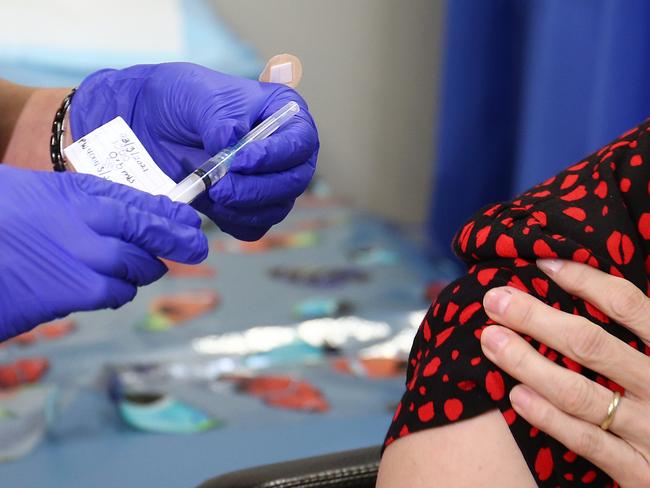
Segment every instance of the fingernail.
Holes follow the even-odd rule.
[[[533,392],[529,388],[525,386],[520,384],[512,389],[509,395],[510,401],[513,406],[516,410],[525,410],[529,405],[533,397]]]
[[[481,338],[481,342],[490,352],[495,353],[501,349],[505,344],[508,340],[508,335],[504,332],[502,328],[497,326],[489,326],[482,331]]]
[[[536,261],[538,267],[548,274],[556,273],[560,271],[564,265],[564,263],[562,260],[552,259],[540,259]]]
[[[504,314],[512,296],[512,292],[506,288],[494,288],[487,292],[484,298],[484,306],[487,311],[500,315]]]

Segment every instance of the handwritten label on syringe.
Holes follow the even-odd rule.
[[[114,182],[123,184],[153,194],[166,194],[176,183],[164,173],[156,164],[131,129],[121,117],[117,117],[81,138],[71,145],[64,149],[65,156],[74,167],[77,172],[94,175]]]

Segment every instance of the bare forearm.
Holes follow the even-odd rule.
[[[69,88],[35,88],[27,87],[0,80],[0,147],[0,162],[23,168],[46,170],[52,167],[49,154],[49,142],[53,117],[65,96],[69,92]]]
[[[9,142],[13,135],[16,124],[30,96],[35,89],[15,84],[4,80],[0,80],[0,156],[3,162]]]

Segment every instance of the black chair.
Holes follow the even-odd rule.
[[[205,481],[199,488],[374,488],[376,481],[380,455],[380,445],[366,448],[346,451],[325,455],[260,466],[229,473]]]

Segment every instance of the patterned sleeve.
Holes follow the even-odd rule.
[[[461,229],[454,241],[455,251],[468,267],[467,274],[447,287],[428,311],[414,340],[407,373],[406,390],[396,410],[384,446],[410,433],[470,418],[496,408],[501,411],[539,486],[616,486],[607,475],[516,415],[509,402],[508,392],[517,383],[482,354],[480,339],[482,329],[491,323],[482,307],[482,299],[487,289],[505,285],[514,286],[563,311],[584,316],[635,348],[649,354],[648,348],[628,330],[613,323],[595,307],[563,291],[534,266],[536,258],[562,258],[585,263],[628,280],[647,293],[648,248],[650,244],[650,123],[646,122],[587,158],[509,202],[484,208]],[[524,337],[543,355],[560,365],[578,372],[612,389],[621,389],[616,384],[529,337]]]

